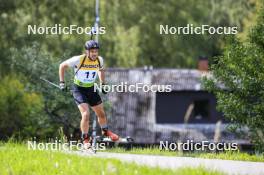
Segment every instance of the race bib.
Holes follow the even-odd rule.
[[[96,79],[97,75],[97,71],[95,70],[79,70],[75,76],[76,76],[76,79],[83,83],[94,83]]]

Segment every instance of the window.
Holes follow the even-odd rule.
[[[214,123],[220,119],[224,120],[221,112],[216,111],[216,100],[213,94],[203,91],[174,91],[172,92],[158,92],[156,95],[156,122],[159,123]]]

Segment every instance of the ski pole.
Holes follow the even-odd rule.
[[[40,79],[46,82],[55,87],[60,89],[60,86],[44,78],[40,77]]]

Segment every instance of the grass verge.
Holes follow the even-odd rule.
[[[100,174],[109,175],[123,174],[128,175],[136,174],[141,175],[141,174],[148,175],[157,175],[162,174],[167,175],[171,174],[184,175],[221,175],[222,173],[214,171],[209,171],[202,168],[185,168],[174,170],[163,169],[157,168],[152,168],[145,166],[140,166],[133,163],[125,163],[121,161],[114,159],[107,159],[92,157],[85,157],[58,152],[47,151],[33,150],[28,150],[26,146],[21,144],[9,143],[3,144],[3,142],[0,146],[0,174],[3,175],[10,174],[14,175],[19,174],[25,174],[29,175],[31,174],[44,175],[48,174],[50,175],[61,174],[66,175],[83,174],[96,175]]]

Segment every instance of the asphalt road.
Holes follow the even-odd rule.
[[[131,154],[119,153],[97,152],[96,154],[92,154],[89,152],[84,152],[78,151],[80,152],[70,152],[82,156],[91,156],[105,158],[113,158],[128,162],[134,162],[139,165],[145,165],[153,167],[157,167],[169,169],[175,169],[185,167],[203,167],[209,170],[215,170],[231,175],[264,175],[264,163],[259,162],[239,161],[228,160],[212,159],[197,158],[185,157],[161,156],[153,155],[147,155]]]

